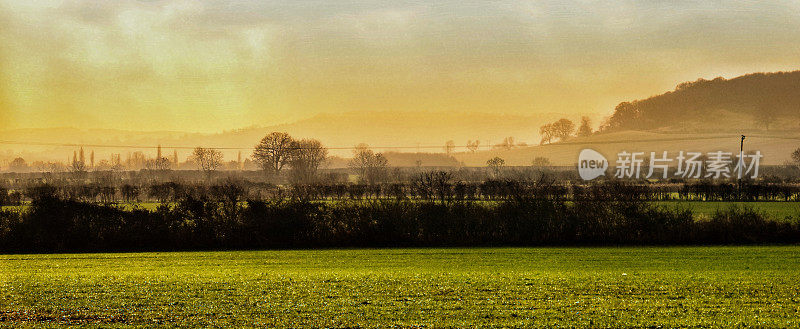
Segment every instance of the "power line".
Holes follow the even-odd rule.
[[[106,148],[120,148],[143,149],[156,149],[160,146],[104,144],[90,144],[68,143],[34,142],[10,141],[0,141],[0,144],[15,145],[42,146],[71,147],[83,147]],[[427,146],[421,145],[416,146],[369,146],[370,148],[379,149],[402,149],[425,148],[443,148],[444,146],[435,146],[431,145]],[[255,147],[204,147],[207,148],[221,150],[251,150]],[[160,147],[164,149],[194,149],[198,146],[179,146],[161,145]],[[352,146],[350,147],[326,147],[327,149],[340,150],[349,150],[356,149],[358,146]],[[300,147],[294,147],[293,149],[303,149]],[[465,146],[455,146],[458,147],[467,147]]]
[[[564,145],[586,145],[609,144],[653,142],[689,141],[738,138],[739,135],[719,135],[721,136],[661,138],[638,140],[620,140],[598,141],[565,141],[551,144],[529,145],[530,146],[541,146],[546,147]],[[42,146],[69,147],[113,148],[148,149],[156,149],[160,146],[140,145],[106,144],[57,143],[49,142],[34,142],[22,141],[0,140],[0,144],[13,145]],[[373,149],[435,149],[444,148],[444,145],[416,145],[412,146],[369,146]],[[749,135],[754,138],[800,140],[800,137],[775,136],[761,135]],[[218,150],[251,150],[255,147],[231,147],[223,146],[221,147],[205,147]],[[196,148],[196,146],[179,146],[161,145],[160,148],[171,149],[182,149],[191,150]],[[352,150],[357,148],[357,146],[340,147],[325,147],[330,150]],[[467,145],[459,145],[454,148],[467,148]],[[487,144],[487,148],[492,146]]]

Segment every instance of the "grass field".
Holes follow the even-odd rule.
[[[35,325],[144,326],[157,325],[303,327],[410,327],[599,326],[604,327],[687,326],[722,327],[742,326],[797,327],[800,323],[800,246],[776,247],[573,248],[405,249],[357,250],[86,254],[28,255],[0,255],[0,325]]]
[[[766,214],[771,218],[777,220],[784,220],[788,217],[792,217],[795,220],[800,219],[800,202],[732,202],[710,201],[659,201],[653,203],[670,208],[679,207],[692,210],[696,218],[706,217],[710,216],[717,210],[724,210],[732,206],[749,207]]]

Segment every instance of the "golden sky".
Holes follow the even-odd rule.
[[[149,0],[88,1],[1,0],[0,5],[0,129],[42,127],[112,128],[138,130],[173,130],[211,132],[256,125],[278,124],[323,113],[364,110],[489,112],[519,114],[608,112],[620,101],[646,97],[672,89],[679,82],[719,76],[732,77],[749,72],[788,70],[800,68],[800,1],[389,1],[300,1],[183,1]]]

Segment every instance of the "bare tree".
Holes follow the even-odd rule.
[[[800,167],[800,148],[798,148],[791,153],[791,157],[792,161],[796,166]]]
[[[277,175],[291,160],[294,151],[297,146],[291,136],[284,132],[272,132],[263,138],[255,148],[253,154],[253,159],[260,165],[262,169],[271,174]]]
[[[430,172],[420,173],[411,179],[410,186],[413,191],[422,198],[428,200],[432,198],[437,198],[443,202],[449,198],[452,194],[452,191],[450,181],[452,178],[452,173],[444,171],[432,171]]]
[[[356,145],[353,151],[353,157],[348,163],[349,167],[356,170],[361,177],[365,176],[366,171],[374,154],[367,144],[363,143]]]
[[[552,124],[546,124],[542,126],[541,125],[539,132],[541,136],[541,139],[540,144],[547,144],[551,143],[555,136],[554,135],[554,130]]]
[[[544,125],[540,127],[540,134],[542,137],[540,144],[547,144],[552,143],[553,140],[556,139],[563,141],[569,138],[573,133],[575,129],[575,126],[573,122],[567,119],[562,119],[549,124]]]
[[[299,183],[312,183],[316,178],[318,169],[323,164],[327,157],[328,152],[321,142],[315,139],[304,139],[294,143],[294,151],[290,161],[290,165],[292,170],[292,179]]]
[[[214,171],[221,165],[223,157],[222,153],[220,151],[208,148],[196,147],[192,154],[192,159],[197,165],[201,170],[208,172]]]
[[[505,165],[505,160],[499,157],[495,157],[487,161],[487,165],[495,176],[499,176],[502,170]]]
[[[370,149],[367,144],[362,143],[362,144],[357,145],[353,151],[354,155],[353,159],[350,160],[349,167],[357,170],[360,180],[368,184],[373,184],[380,181],[386,177],[388,164],[388,160],[380,153],[376,153]]]

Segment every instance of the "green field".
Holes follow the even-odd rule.
[[[739,326],[794,327],[800,326],[800,246],[777,247],[561,248],[419,249],[152,253],[23,255],[0,255],[0,326],[73,324],[95,326],[174,326],[359,327],[521,327],[526,326],[679,327],[684,326],[725,327]]]
[[[712,201],[659,201],[653,203],[670,208],[679,207],[685,209],[689,209],[693,211],[695,217],[699,218],[711,216],[716,210],[724,210],[732,206],[749,207],[766,214],[771,218],[777,220],[784,220],[788,217],[792,217],[795,220],[800,219],[800,202],[734,202]]]
[[[773,202],[733,202],[711,201],[655,201],[654,204],[670,208],[679,207],[692,210],[697,218],[710,216],[718,209],[723,210],[733,205],[752,208],[765,213],[774,219],[783,220],[789,217],[796,219],[800,219],[800,202],[783,202],[779,201]],[[156,202],[141,202],[139,203],[119,203],[118,205],[127,210],[138,208],[154,211],[160,204]],[[18,210],[27,206],[3,206],[2,209],[7,210]]]

